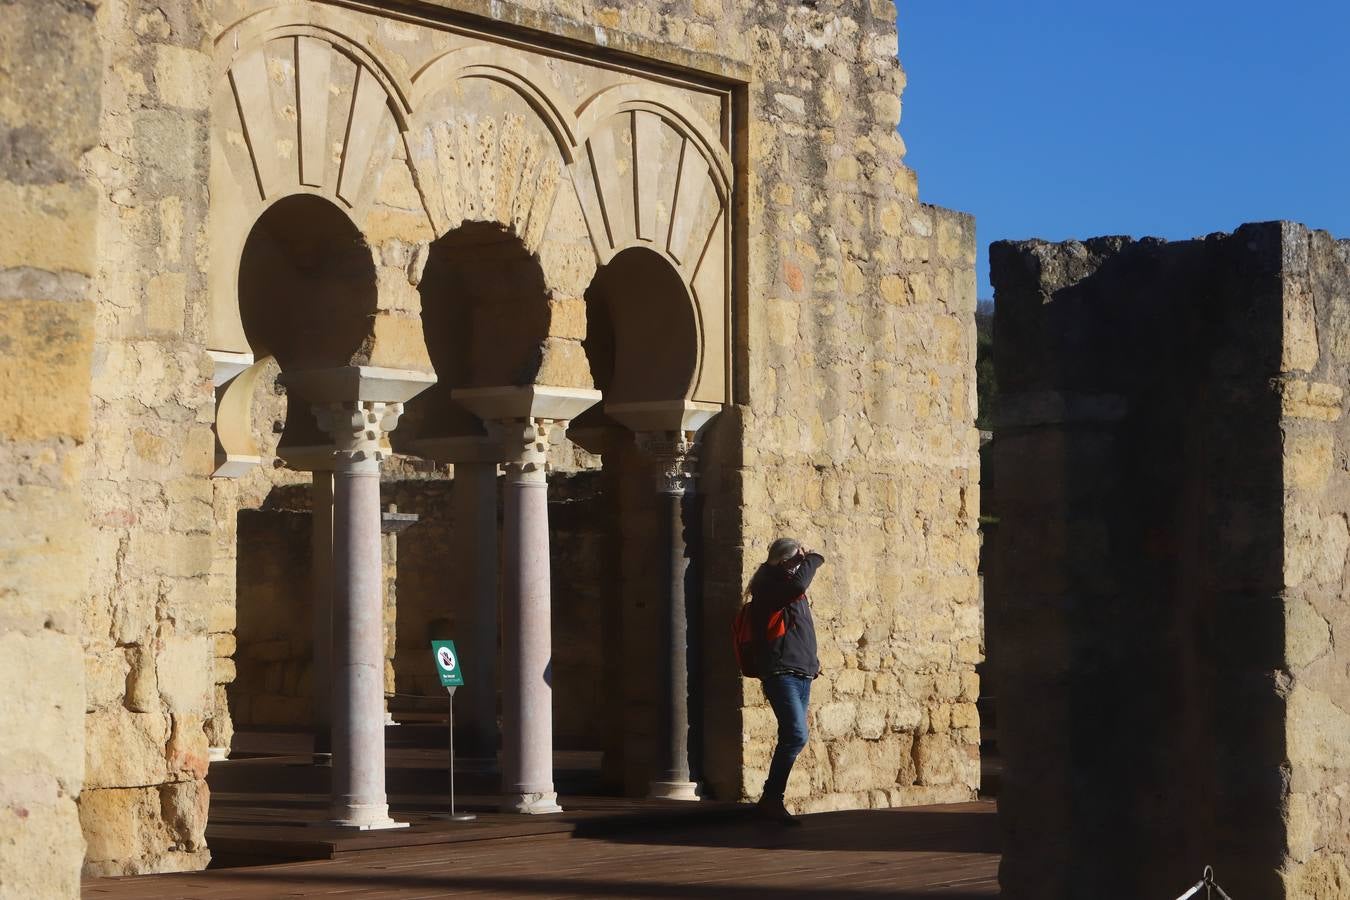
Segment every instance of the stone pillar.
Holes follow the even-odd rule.
[[[546,468],[546,454],[552,422],[529,419],[519,423],[502,423],[494,426],[509,444],[517,445],[516,459],[507,458],[503,521],[502,624],[503,646],[503,771],[504,809],[529,814],[560,812],[552,777],[551,591]]]
[[[331,754],[331,712],[330,695],[332,679],[331,663],[333,642],[332,613],[333,565],[333,523],[334,477],[332,470],[315,470],[312,474],[311,496],[312,516],[311,555],[311,573],[313,648],[312,667],[314,754]]]
[[[389,815],[385,786],[384,643],[382,587],[380,480],[381,438],[396,426],[403,404],[375,401],[315,404],[319,426],[332,435],[335,442],[332,531],[333,571],[331,712],[333,764],[330,816],[334,824],[365,830],[400,827]]]
[[[455,391],[454,399],[488,424],[489,433],[499,440],[507,474],[502,523],[503,555],[501,615],[503,658],[503,809],[532,815],[560,812],[552,776],[551,597],[546,465],[551,434],[564,430],[571,418],[593,405],[601,397],[597,391],[532,385],[523,387],[479,388]]]
[[[690,694],[689,689],[689,647],[686,578],[689,556],[685,535],[684,512],[686,495],[693,492],[696,457],[692,434],[681,432],[640,432],[637,443],[655,465],[658,503],[660,554],[660,593],[661,703],[658,721],[656,771],[648,792],[652,798],[698,801],[698,785],[691,779],[689,757]]]
[[[499,563],[497,505],[497,463],[476,462],[456,462],[453,497],[455,530],[461,562],[462,586],[471,599],[472,613],[469,634],[465,699],[473,729],[459,745],[467,755],[494,758],[498,745],[497,713],[498,579]]]

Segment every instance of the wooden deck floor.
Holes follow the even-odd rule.
[[[869,898],[978,898],[998,896],[996,819],[992,802],[913,809],[845,812],[806,816],[801,828],[788,829],[747,820],[636,826],[630,831],[592,837],[563,833],[428,846],[363,850],[328,859],[188,874],[88,880],[83,896],[105,900],[158,897],[209,900],[232,898],[348,897],[409,900],[447,896],[485,898],[659,898],[850,900]]]

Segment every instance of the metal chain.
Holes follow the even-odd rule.
[[[1233,899],[1215,882],[1213,868],[1207,865],[1204,869],[1202,879],[1177,898],[1177,900],[1189,900],[1198,896],[1201,890],[1205,891],[1205,900],[1229,900]]]

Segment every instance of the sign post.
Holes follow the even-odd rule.
[[[453,821],[471,821],[477,818],[474,814],[457,814],[455,810],[454,743],[454,696],[457,688],[463,685],[462,667],[453,640],[438,640],[431,643],[440,684],[445,687],[449,696],[449,716],[448,720],[449,746],[450,812],[448,818]]]

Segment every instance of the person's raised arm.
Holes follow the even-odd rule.
[[[824,556],[814,551],[806,551],[804,559],[789,577],[789,584],[799,595],[805,593],[809,587],[817,570],[824,563]]]

